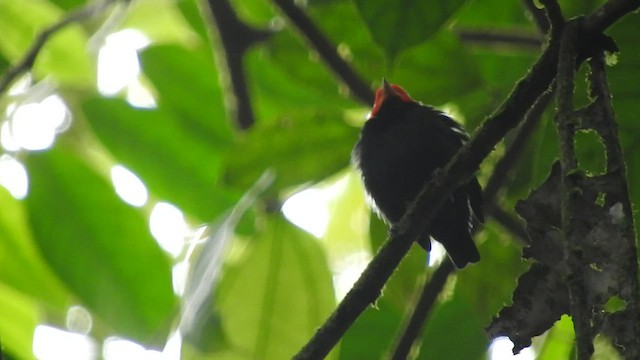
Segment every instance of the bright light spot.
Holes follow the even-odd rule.
[[[188,261],[182,261],[173,266],[172,271],[172,281],[174,293],[179,296],[183,296],[186,285],[187,278],[189,271],[190,265]]]
[[[149,91],[139,82],[138,78],[140,71],[140,67],[137,52],[148,45],[150,41],[142,32],[132,29],[126,29],[110,35],[106,38],[105,43],[100,50],[98,56],[98,88],[101,94],[108,96],[114,96],[125,88],[127,91],[127,99],[133,106],[142,107],[155,107],[155,100]]]
[[[128,340],[114,337],[110,337],[105,340],[103,346],[103,358],[106,360],[164,360],[175,359],[174,357],[170,357],[161,352],[152,350],[148,350],[136,343]]]
[[[153,209],[150,218],[150,229],[152,234],[156,239],[162,248],[176,258],[181,252],[185,243],[185,238],[188,233],[188,228],[182,212],[176,207],[168,203],[162,202],[158,202]]]
[[[91,314],[84,308],[80,306],[73,306],[68,310],[66,320],[66,325],[68,330],[75,332],[73,333],[87,334],[91,331],[93,324],[93,320]]]
[[[182,337],[180,332],[177,331],[171,335],[165,345],[163,352],[165,360],[181,360],[181,353]]]
[[[508,338],[504,337],[500,337],[493,340],[489,350],[489,360],[534,360],[536,356],[535,352],[531,347],[523,349],[518,355],[513,355],[512,351],[513,347],[513,343]]]
[[[329,199],[326,192],[320,189],[310,188],[295,194],[287,199],[283,205],[282,210],[287,219],[297,226],[307,231],[317,237],[322,237],[326,230],[330,215],[328,204]]]
[[[143,182],[133,173],[121,165],[116,165],[111,170],[111,178],[116,192],[124,201],[133,206],[140,207],[147,203],[148,197],[148,192]]]
[[[72,333],[48,326],[40,325],[36,327],[34,334],[33,349],[35,357],[40,360],[92,360],[97,358],[97,347],[94,341],[89,337],[85,335]]]
[[[431,267],[441,263],[441,262],[447,255],[445,248],[438,242],[432,240],[431,243],[431,250],[429,253],[428,262],[428,266]]]
[[[7,129],[3,128],[3,146],[6,144],[10,147],[18,146],[28,150],[42,150],[48,148],[53,144],[56,133],[66,130],[70,122],[70,118],[68,110],[62,99],[57,95],[51,95],[39,102],[31,102],[18,105],[10,115],[10,123]]]
[[[145,108],[149,109],[157,107],[155,99],[148,89],[136,78],[131,82],[129,83],[127,91],[127,101],[133,106],[139,108]]]
[[[351,255],[335,266],[333,282],[337,300],[340,301],[353,286],[353,284],[357,281],[364,269],[365,269],[371,258],[370,254],[366,252],[359,252]]]
[[[19,199],[25,198],[28,192],[28,176],[25,167],[19,162],[11,156],[5,154],[0,157],[0,184],[10,192],[14,198]]]

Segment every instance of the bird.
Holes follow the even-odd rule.
[[[383,220],[392,226],[398,223],[423,187],[438,169],[442,169],[463,145],[468,141],[469,137],[461,125],[443,112],[415,100],[399,85],[389,83],[383,78],[383,84],[376,92],[373,107],[361,131],[360,136],[352,152],[352,161],[359,170],[366,190],[373,203],[374,208]],[[456,189],[442,206],[428,228],[417,240],[418,244],[428,252],[431,250],[431,238],[441,243],[457,268],[480,261],[480,255],[473,241],[472,232],[474,224],[484,223],[482,190],[477,178],[473,177],[470,181]]]

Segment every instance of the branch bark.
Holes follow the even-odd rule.
[[[218,67],[227,71],[221,71],[220,81],[225,97],[225,105],[230,117],[235,123],[238,128],[245,130],[253,126],[255,120],[243,66],[243,58],[247,50],[257,43],[265,40],[270,36],[270,31],[254,29],[240,20],[227,0],[209,0],[201,2],[201,8],[207,12],[202,14],[214,24],[209,28],[214,47],[222,51],[216,51],[215,57],[218,63]]]
[[[577,56],[576,44],[579,32],[580,22],[571,20],[565,27],[562,41],[560,57],[558,68],[558,106],[557,125],[560,138],[560,155],[562,183],[562,230],[566,238],[568,264],[571,272],[568,283],[571,314],[575,330],[578,360],[589,360],[594,351],[593,342],[595,334],[591,321],[592,308],[588,303],[582,276],[584,272],[580,251],[585,247],[580,243],[584,235],[580,229],[578,210],[581,205],[580,198],[579,177],[575,176],[579,170],[574,147],[574,137],[578,124],[573,108],[573,100],[575,67]]]

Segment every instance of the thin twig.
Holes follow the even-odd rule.
[[[550,91],[542,95],[528,112],[518,129],[517,133],[509,145],[505,154],[492,169],[492,174],[484,188],[483,197],[486,204],[491,204],[494,200],[498,192],[510,178],[510,174],[517,161],[520,157],[529,139],[534,132],[545,110],[548,106],[553,96],[552,92]]]
[[[0,80],[0,94],[4,93],[13,81],[22,74],[31,70],[40,52],[49,39],[55,34],[70,24],[84,20],[95,16],[104,10],[116,0],[104,0],[90,3],[81,8],[68,13],[66,16],[42,31],[35,39],[31,46],[20,61],[12,67],[7,70]]]
[[[524,224],[521,219],[497,205],[494,203],[485,209],[488,215],[501,226],[508,231],[513,235],[523,244],[528,244],[530,241],[525,228]]]
[[[309,45],[315,49],[320,56],[339,79],[348,87],[351,92],[357,99],[366,104],[372,104],[375,96],[370,87],[337,52],[337,47],[330,42],[322,32],[304,12],[290,0],[273,0],[273,1],[308,41]]]
[[[455,268],[448,256],[439,266],[425,285],[411,315],[410,319],[404,327],[402,333],[397,342],[392,358],[394,360],[402,360],[406,359],[413,345],[422,332],[423,327],[429,313],[436,302],[438,294],[442,291],[450,274],[454,272]]]
[[[456,31],[458,36],[462,42],[474,44],[481,44],[486,46],[501,47],[506,47],[511,48],[516,47],[538,51],[543,44],[543,39],[536,34],[530,35],[513,33],[513,32],[498,31],[492,30],[493,31],[481,30],[462,29]]]
[[[363,311],[379,297],[382,288],[397,266],[408,251],[412,243],[430,223],[437,212],[451,193],[469,180],[482,161],[509,130],[517,126],[526,112],[530,108],[540,95],[547,91],[554,78],[559,52],[559,42],[552,36],[549,45],[528,74],[517,85],[503,104],[494,115],[488,118],[465,146],[455,155],[442,172],[436,174],[420,193],[388,240],[374,258],[350,291],[324,324],[320,327],[307,344],[295,355],[294,359],[319,359],[324,358]],[[625,13],[617,13],[619,18]]]

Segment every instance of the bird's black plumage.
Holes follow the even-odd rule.
[[[360,138],[354,149],[353,156],[354,162],[361,171],[365,187],[372,198],[379,212],[388,223],[395,224],[402,218],[408,205],[412,202],[435,170],[444,166],[468,139],[467,135],[459,124],[443,113],[433,108],[414,101],[398,85],[390,85],[385,81],[384,86],[378,90],[372,114],[363,127]],[[457,189],[442,207],[426,232],[417,242],[427,251],[431,249],[430,236],[442,243],[456,266],[460,268],[479,260],[479,254],[471,236],[473,218],[483,222],[482,195],[478,181],[474,178],[465,185]]]

